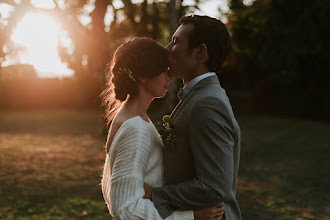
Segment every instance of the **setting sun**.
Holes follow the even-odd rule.
[[[73,74],[72,70],[68,69],[66,65],[62,63],[60,59],[58,54],[57,47],[59,40],[59,36],[64,33],[59,24],[51,17],[47,15],[40,13],[28,13],[17,26],[12,35],[11,38],[14,43],[18,44],[25,49],[20,58],[20,62],[32,64],[34,66],[40,77],[58,77],[69,76]]]

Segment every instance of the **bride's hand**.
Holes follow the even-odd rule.
[[[211,219],[222,220],[223,215],[224,211],[224,203],[221,203],[211,207],[200,210],[194,210],[194,219],[197,220],[206,220]]]
[[[144,182],[144,186],[145,196],[142,198],[147,199],[153,200],[152,199],[152,187],[149,185],[145,183]]]

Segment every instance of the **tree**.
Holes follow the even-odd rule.
[[[5,46],[8,42],[13,30],[17,24],[19,20],[23,17],[24,13],[23,12],[23,7],[20,7],[15,1],[11,0],[7,0],[2,2],[5,3],[9,5],[14,8],[13,16],[10,17],[6,19],[1,17],[1,14],[0,17],[0,82],[1,80],[2,64],[5,60],[6,56]],[[25,3],[26,6],[30,6],[29,5]],[[9,51],[8,49],[7,47],[7,51]]]
[[[328,14],[330,10],[330,3],[326,1],[318,0],[311,2],[307,0],[294,1],[274,0],[255,0],[251,6],[240,5],[237,0],[230,11],[229,20],[233,43],[233,51],[236,58],[236,70],[246,77],[253,87],[262,85],[271,92],[273,100],[278,100],[277,106],[282,104],[283,111],[292,111],[292,113],[307,115],[321,115],[325,116],[330,109],[330,104],[327,97],[330,95],[329,90],[329,83],[327,75],[330,71],[329,66],[325,58],[330,48],[328,44],[330,24]],[[258,92],[260,96],[271,95],[262,90]],[[258,102],[272,98],[264,97]]]
[[[17,23],[22,19],[27,12],[41,12],[52,16],[61,23],[62,27],[67,33],[72,42],[73,49],[66,48],[63,44],[59,43],[58,48],[59,54],[63,62],[67,63],[68,67],[74,70],[75,76],[81,83],[82,94],[90,95],[94,101],[101,91],[94,91],[92,93],[88,88],[91,83],[98,83],[101,90],[104,83],[104,71],[114,51],[120,44],[129,39],[136,36],[145,36],[153,38],[165,45],[177,26],[179,17],[198,5],[199,1],[194,1],[194,6],[182,6],[183,0],[177,0],[169,2],[162,0],[160,1],[156,0],[152,1],[144,0],[140,3],[135,3],[131,0],[121,0],[123,6],[118,8],[112,0],[97,0],[93,1],[89,0],[71,0],[61,1],[61,6],[58,0],[53,0],[54,8],[48,9],[34,7],[31,0],[21,1],[7,0],[2,2],[12,6],[14,10],[8,19],[8,25],[1,26],[0,53],[0,62],[2,62],[7,53],[3,49],[5,45],[9,45],[10,36]],[[95,7],[89,14],[91,18],[91,22],[85,26],[79,21],[79,17],[83,12],[86,5]],[[110,11],[112,12],[113,19],[109,26],[104,22],[106,14]],[[177,15],[169,25],[169,12],[173,15]],[[175,93],[171,96],[176,98]],[[0,25],[5,24],[0,21]],[[168,101],[172,103],[173,99]]]
[[[62,60],[68,63],[69,67],[73,69],[77,75],[82,74],[103,74],[104,66],[108,62],[113,49],[126,38],[137,36],[149,36],[163,43],[167,43],[167,39],[170,34],[169,27],[168,12],[175,16],[171,23],[171,31],[173,32],[177,26],[177,18],[187,11],[190,7],[182,5],[183,0],[171,0],[170,4],[163,1],[159,2],[155,0],[152,2],[145,0],[141,3],[135,4],[130,0],[121,0],[124,6],[120,8],[115,7],[112,0],[95,0],[95,2],[88,0],[83,0],[79,1],[73,0],[68,0],[64,1],[63,5],[59,7],[58,0],[53,0],[55,7],[52,9],[36,8],[29,0],[17,2],[13,0],[7,0],[2,2],[12,6],[14,10],[9,19],[10,21],[5,27],[1,27],[1,34],[0,45],[2,50],[4,44],[8,41],[12,30],[27,12],[42,12],[55,17],[61,22],[63,28],[68,32],[68,36],[72,41],[75,49],[71,55],[64,45],[59,45],[59,50]],[[82,14],[84,6],[93,4],[94,10],[89,14],[91,18],[91,23],[86,26],[82,25],[78,18]],[[108,29],[104,22],[106,14],[109,10],[113,10],[113,20]],[[87,60],[87,67],[82,66],[83,60]],[[4,53],[1,49],[1,56],[4,57]],[[121,17],[120,22],[118,17]]]

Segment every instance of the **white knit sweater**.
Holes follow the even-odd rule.
[[[162,186],[164,182],[163,175],[163,167],[162,144],[160,136],[152,123],[144,121],[140,116],[136,116],[125,121],[118,130],[112,142],[109,152],[106,157],[103,173],[102,184],[102,191],[109,210],[112,216],[117,220],[131,220],[135,219],[152,220],[163,219],[159,214],[152,201],[148,199],[142,199],[145,194],[143,186],[144,182],[154,187]],[[194,219],[192,211],[177,211],[165,219],[170,220],[175,219],[186,220]]]

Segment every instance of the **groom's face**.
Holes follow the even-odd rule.
[[[180,25],[176,31],[173,35],[172,40],[165,48],[169,53],[169,63],[170,67],[169,72],[172,76],[175,76],[184,79],[188,77],[194,72],[195,68],[195,61],[193,57],[192,52],[189,48],[189,33],[193,28],[193,24],[186,24],[184,25]]]

